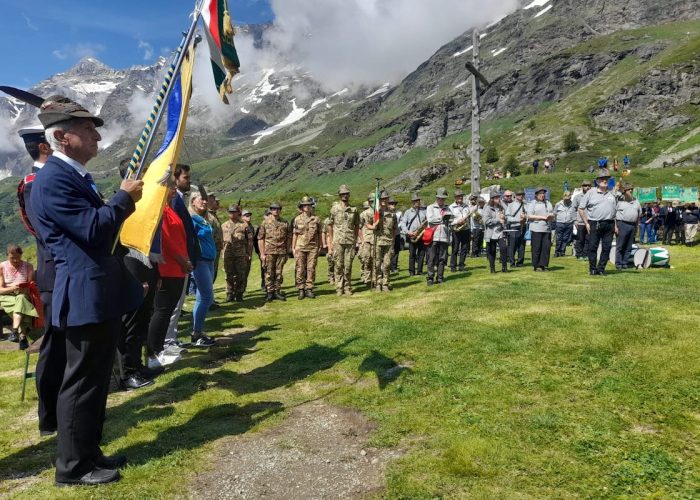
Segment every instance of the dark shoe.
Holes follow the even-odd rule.
[[[444,281],[444,279],[440,278],[439,277],[436,281],[437,284],[442,284]]]
[[[408,275],[410,276],[414,276],[415,273],[410,271],[409,271]]]
[[[8,341],[16,343],[19,342],[19,337],[17,333],[17,332],[12,331],[14,332],[11,332],[7,339]]]
[[[133,373],[126,378],[122,380],[123,387],[127,390],[134,390],[151,385],[155,382],[151,379],[147,379],[138,373]],[[108,469],[109,467],[104,466]]]
[[[22,337],[19,341],[19,349],[21,350],[25,350],[29,348],[29,343],[26,337]]]
[[[55,435],[57,431],[56,429],[50,430],[52,429],[40,429],[39,433],[40,437],[50,437]]]
[[[450,272],[456,272],[456,268],[452,267],[450,268]]]
[[[534,270],[534,272],[541,272],[541,268],[536,267],[532,270]]]
[[[80,478],[71,479],[56,480],[56,485],[60,487],[74,485],[96,485],[109,483],[117,481],[121,478],[119,471],[112,469],[104,469],[97,467]]]
[[[203,334],[198,336],[192,336],[192,345],[195,347],[210,347],[216,344],[216,341]]]
[[[434,283],[432,279],[428,279],[427,282],[427,286],[432,286]]]
[[[151,379],[163,373],[165,369],[161,366],[160,368],[150,368],[146,366],[142,366],[137,370],[143,377]]]
[[[306,290],[305,292],[305,296],[308,298],[314,299],[315,297],[315,295],[312,290]]]
[[[463,272],[465,271],[465,267],[459,267],[458,270],[459,272]]]
[[[601,270],[603,271],[597,271],[597,275],[600,276],[607,276],[607,274],[605,270]]]
[[[118,469],[124,467],[127,463],[127,457],[124,455],[116,455],[108,456],[102,455],[95,460],[95,465],[102,469]]]
[[[517,263],[515,267],[520,268],[524,267],[523,266],[523,264],[521,263]]]
[[[213,310],[219,309],[220,306],[219,305],[217,302],[213,302],[208,309]]]
[[[230,294],[228,294],[226,298],[227,303],[228,302],[232,302],[236,301],[234,295]]]
[[[540,269],[544,272],[548,272],[551,270],[547,267],[543,267]]]
[[[275,299],[282,301],[286,301],[286,299],[285,295],[280,292],[276,292],[274,295]]]
[[[506,273],[508,272],[508,269],[506,265],[503,265],[502,268],[501,272]]]
[[[241,294],[239,294],[234,297],[235,302],[243,302],[243,295]]]
[[[299,290],[298,293],[298,298],[299,300],[303,300],[305,298],[305,294],[304,290]]]
[[[270,302],[274,300],[274,294],[270,293],[267,293],[266,300],[268,302]]]
[[[496,273],[495,267],[490,267],[490,273]]]
[[[597,275],[597,271],[595,270],[590,270],[589,273],[592,277],[593,276]]]

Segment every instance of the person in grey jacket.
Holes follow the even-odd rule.
[[[507,272],[507,245],[504,231],[506,222],[505,213],[501,205],[499,193],[494,193],[485,207],[482,214],[485,231],[484,239],[487,241],[487,257],[489,264],[491,273],[495,273],[496,250],[499,249],[502,268],[502,272]]]
[[[474,214],[470,220],[470,228],[472,239],[472,244],[471,257],[481,257],[483,247],[484,237],[483,212],[486,200],[482,196],[472,195],[470,198],[470,204],[473,205]]]
[[[635,235],[636,235],[642,211],[641,206],[632,194],[634,186],[626,182],[622,187],[622,193],[618,198],[617,208],[615,220],[615,233],[617,237],[615,266],[618,270],[628,268],[627,264],[630,258]]]
[[[617,210],[617,197],[615,193],[608,191],[608,181],[610,177],[607,169],[602,169],[596,179],[596,188],[588,191],[581,200],[578,207],[578,211],[585,223],[586,229],[590,236],[589,247],[589,273],[593,276],[606,276],[605,268],[609,259],[614,232],[614,221]],[[601,255],[598,259],[598,249],[601,244]]]
[[[579,212],[578,211],[579,205],[585,194],[590,190],[592,185],[590,181],[584,181],[581,185],[582,193],[573,198],[572,205],[576,213],[576,239],[574,245],[574,249],[577,260],[588,260],[588,246],[589,236],[584,222]]]
[[[516,199],[508,204],[505,210],[505,214],[507,226],[508,248],[508,257],[511,268],[516,267],[522,267],[524,263],[525,247],[526,242],[525,238],[526,226],[525,222],[526,216],[526,207],[524,201],[524,190],[518,190],[515,195]],[[516,259],[516,251],[517,253],[517,262]]]
[[[436,194],[436,201],[427,207],[426,217],[427,216],[428,227],[433,229],[433,235],[432,242],[428,249],[428,267],[427,284],[430,286],[436,281],[441,284],[444,280],[444,269],[446,264],[450,234],[449,225],[452,215],[445,201],[448,196],[447,192],[445,188],[438,188]]]
[[[570,191],[565,191],[563,195],[563,199],[554,206],[556,237],[556,244],[554,257],[561,257],[565,256],[566,248],[573,239],[573,226],[577,217],[577,212],[572,202]]]
[[[420,238],[416,243],[412,241],[426,222],[426,208],[421,206],[421,199],[418,193],[414,193],[411,198],[412,207],[405,211],[402,216],[399,225],[401,233],[404,234],[409,244],[409,275],[412,276],[416,274],[420,275],[423,274],[423,270],[425,255],[425,246]]]
[[[551,245],[551,229],[550,224],[554,217],[552,204],[546,198],[547,189],[543,187],[539,187],[535,194],[535,199],[527,206],[527,218],[530,226],[531,236],[532,263],[534,271],[547,271],[549,264]]]

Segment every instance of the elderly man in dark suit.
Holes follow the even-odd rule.
[[[46,130],[46,137],[54,152],[37,175],[31,192],[32,224],[52,255],[56,270],[50,322],[64,331],[66,363],[57,403],[58,455],[56,462],[56,481],[58,485],[75,484],[100,484],[118,480],[120,476],[117,469],[126,462],[125,457],[105,457],[100,447],[110,374],[120,330],[120,318],[125,312],[136,310],[143,297],[143,288],[124,268],[119,257],[112,254],[113,243],[123,222],[135,209],[135,202],[141,197],[143,182],[125,179],[111,201],[104,203],[85,164],[97,154],[100,135],[96,129],[104,123],[78,104],[62,96],[51,96],[42,104],[39,117]]]

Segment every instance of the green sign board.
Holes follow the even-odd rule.
[[[657,200],[657,190],[656,186],[651,188],[636,188],[636,197],[639,203],[646,203],[653,202]]]
[[[698,203],[698,187],[685,187],[681,189],[680,202],[683,203]]]
[[[680,201],[681,197],[681,192],[683,188],[678,185],[663,185],[662,188],[662,201]]]

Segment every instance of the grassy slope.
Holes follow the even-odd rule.
[[[319,397],[357,408],[379,424],[371,443],[376,446],[398,446],[407,453],[389,468],[387,498],[482,497],[692,497],[700,494],[700,403],[700,348],[697,342],[697,302],[683,290],[695,290],[700,284],[697,249],[671,248],[673,269],[613,274],[603,280],[586,276],[585,264],[566,258],[554,261],[554,273],[536,275],[527,269],[493,277],[487,273],[484,258],[470,262],[470,273],[450,277],[443,286],[427,289],[421,279],[400,274],[390,295],[361,292],[348,299],[337,299],[324,279],[315,302],[293,300],[263,306],[255,271],[250,280],[250,297],[245,307],[229,306],[211,315],[207,329],[234,339],[230,346],[191,353],[147,390],[111,395],[105,438],[105,452],[126,452],[132,460],[121,483],[98,489],[54,489],[50,464],[55,441],[37,439],[34,389],[25,403],[19,403],[19,374],[23,359],[18,352],[0,354],[0,479],[0,492],[21,498],[125,498],[150,498],[183,495],[190,477],[208,466],[207,455],[219,438],[258,430],[284,419],[283,409]],[[285,274],[286,289],[291,292],[292,266],[288,263]],[[21,473],[30,477],[7,480],[7,473]],[[325,261],[320,260],[319,278],[325,276]],[[398,363],[410,368],[389,372]]]

